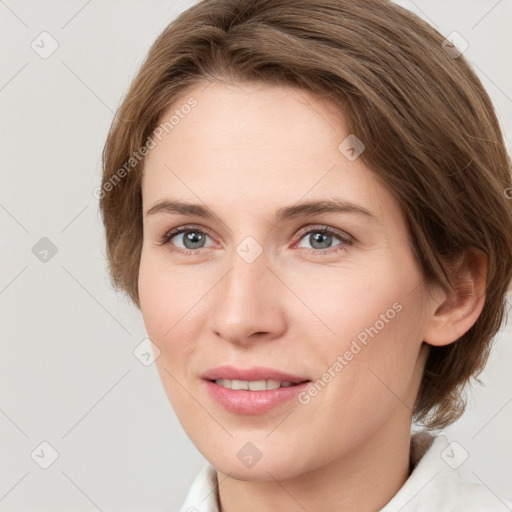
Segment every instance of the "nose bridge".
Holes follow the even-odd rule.
[[[284,319],[278,305],[279,296],[275,291],[275,276],[267,267],[270,263],[262,247],[258,245],[252,240],[247,240],[238,245],[228,263],[229,269],[217,287],[214,297],[215,305],[212,309],[213,315],[212,321],[213,329],[217,334],[232,341],[242,342],[250,337],[254,333],[266,333],[270,335],[274,335],[283,328]]]
[[[220,295],[218,298],[226,313],[234,319],[239,316],[244,310],[255,312],[255,310],[264,307],[264,303],[268,298],[264,288],[268,291],[268,275],[271,274],[267,268],[269,262],[264,254],[260,254],[256,259],[245,259],[244,255],[240,256],[238,250],[233,254],[229,264],[230,268],[229,272],[220,284]],[[249,250],[246,255],[250,254]]]

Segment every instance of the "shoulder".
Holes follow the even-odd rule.
[[[424,433],[413,435],[411,439],[411,458],[414,468],[409,478],[395,496],[380,512],[506,512],[512,510],[512,503],[483,483],[479,482],[471,482],[463,480],[457,468],[456,458],[461,455],[457,453],[456,443],[450,443],[444,435],[434,436]]]
[[[503,496],[493,490],[482,483],[464,481],[459,479],[456,491],[457,501],[456,507],[453,511],[462,512],[504,512],[512,510],[512,502]]]
[[[211,465],[206,464],[197,475],[192,484],[181,508],[178,512],[219,512],[218,503],[217,478],[215,469]]]

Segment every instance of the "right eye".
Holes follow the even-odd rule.
[[[202,228],[191,226],[181,226],[166,233],[159,241],[159,245],[164,245],[168,246],[169,250],[173,252],[178,252],[188,256],[202,251],[198,250],[205,248],[205,244],[206,238],[210,238],[206,231]],[[181,247],[174,242],[175,239],[179,241],[181,240]]]

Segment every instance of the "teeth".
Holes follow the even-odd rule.
[[[266,381],[267,385],[267,390],[269,390],[276,389],[280,387],[280,382],[275,380],[268,380]]]
[[[235,390],[247,390],[256,391],[271,390],[276,389],[280,387],[289,387],[295,385],[288,381],[266,380],[250,381],[223,379],[216,379],[215,383],[224,387]]]
[[[258,381],[252,381],[248,382],[248,389],[252,391],[259,391],[266,390],[267,388],[267,384],[265,380],[262,380]]]

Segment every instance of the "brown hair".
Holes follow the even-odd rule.
[[[105,228],[108,263],[113,286],[126,292],[138,307],[138,274],[143,236],[141,186],[144,148],[164,112],[179,94],[201,81],[254,81],[298,87],[329,98],[343,112],[349,133],[355,134],[367,147],[360,156],[396,198],[405,212],[411,244],[426,283],[451,288],[450,263],[471,246],[481,250],[488,258],[485,306],[473,327],[455,342],[445,346],[431,347],[414,412],[416,420],[431,428],[442,428],[457,419],[464,410],[463,386],[471,377],[479,374],[485,365],[492,342],[505,316],[506,295],[512,276],[512,237],[511,164],[491,100],[465,58],[447,51],[443,36],[414,14],[386,0],[252,0],[203,0],[183,13],[167,27],[155,41],[113,120],[103,152],[103,172],[100,207]]]

